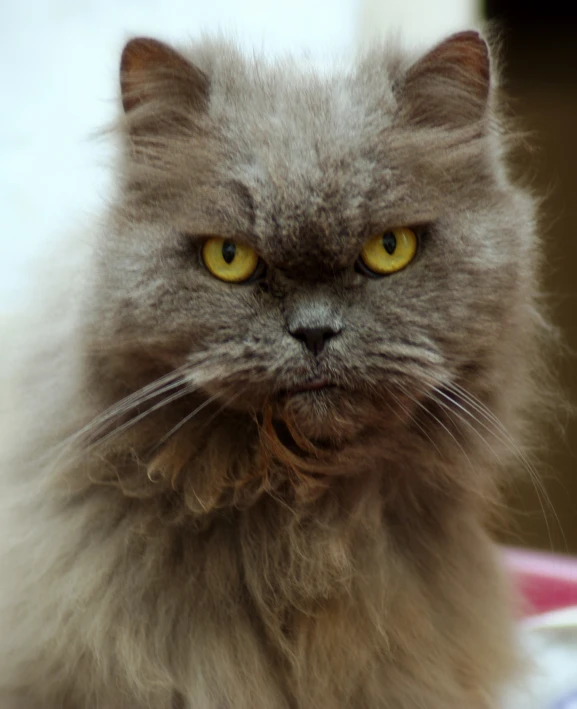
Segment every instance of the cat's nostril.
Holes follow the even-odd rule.
[[[299,327],[290,331],[291,335],[304,343],[308,350],[317,356],[323,349],[326,341],[339,334],[342,330],[327,326],[325,327]]]

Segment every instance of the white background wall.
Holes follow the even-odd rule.
[[[320,56],[327,56],[398,30],[411,43],[429,43],[448,32],[475,23],[475,0],[245,0],[3,0],[0,4],[0,310],[13,307],[26,287],[26,261],[55,233],[90,217],[106,195],[106,143],[89,138],[92,132],[108,121],[116,108],[118,58],[124,39],[135,34],[149,34],[168,40],[181,40],[205,30],[232,32],[247,46],[256,45],[271,53],[304,49]]]

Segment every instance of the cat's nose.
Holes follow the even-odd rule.
[[[321,327],[298,327],[290,331],[291,335],[304,343],[308,350],[312,352],[316,357],[323,350],[326,342],[341,332],[341,329],[336,329],[330,326],[325,326]]]

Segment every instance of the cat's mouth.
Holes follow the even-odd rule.
[[[312,392],[318,392],[337,387],[324,378],[318,378],[311,381],[300,384],[283,390],[283,395],[287,397],[294,396],[300,394]]]

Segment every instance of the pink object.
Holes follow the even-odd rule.
[[[518,588],[526,602],[526,607],[521,609],[525,616],[535,615],[571,606],[577,606],[577,558],[527,550],[505,549],[506,564],[511,571]]]

